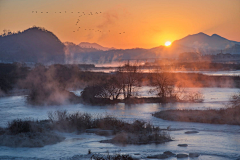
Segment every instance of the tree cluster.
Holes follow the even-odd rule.
[[[141,75],[138,67],[133,65],[127,64],[122,67],[119,67],[117,71],[114,75],[112,75],[109,77],[102,83],[95,84],[87,87],[82,91],[82,95],[81,95],[84,101],[91,103],[95,103],[99,102],[99,99],[102,99],[116,101],[122,96],[124,99],[128,99],[134,95],[135,88],[140,86],[142,75]]]

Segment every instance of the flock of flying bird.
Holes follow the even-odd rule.
[[[67,11],[63,12],[54,12],[57,13],[67,13]],[[32,11],[32,13],[38,13],[38,11]],[[91,11],[88,15],[93,15]],[[39,12],[42,13],[50,13],[48,12]],[[81,13],[81,12],[76,12],[77,13]],[[82,12],[84,14],[85,16],[85,14],[86,13]],[[98,14],[98,12],[94,13],[97,14]],[[74,13],[74,12],[70,12],[70,13]],[[100,11],[99,13],[101,13]]]
[[[75,25],[77,26],[79,24],[80,20],[81,17],[87,15],[91,16],[95,14],[96,15],[103,13],[101,12],[94,12],[96,13],[90,12],[89,13],[83,12],[70,12],[64,11],[66,12],[54,12],[57,13],[73,13],[82,14],[80,15],[79,16]],[[95,29],[96,30],[92,29],[84,29],[85,31],[90,30],[88,31],[102,32],[102,31],[98,29],[99,30]],[[51,13],[49,12],[44,12],[32,11],[32,13]],[[81,28],[82,27],[78,27],[77,29],[72,32],[76,32],[80,30]],[[120,32],[122,33],[118,33],[121,34],[125,34],[125,32]],[[110,30],[107,31],[110,32]],[[53,11],[52,13],[54,13]]]

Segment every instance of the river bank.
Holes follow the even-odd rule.
[[[223,124],[236,125],[240,125],[240,108],[239,106],[235,106],[235,107],[224,108],[217,110],[213,109],[201,110],[167,110],[154,113],[153,116],[159,118],[166,120],[174,121],[189,122],[205,123],[214,124]]]
[[[0,159],[7,159],[58,159],[67,160],[79,157],[84,160],[89,160],[88,153],[89,148],[93,154],[109,154],[111,155],[116,153],[127,154],[135,158],[142,159],[148,159],[145,157],[162,154],[166,151],[170,151],[176,154],[200,153],[200,157],[195,159],[216,160],[230,160],[240,158],[239,150],[240,146],[240,126],[236,125],[226,125],[173,121],[163,120],[152,116],[153,113],[166,110],[187,109],[197,110],[218,109],[222,108],[232,94],[238,92],[238,88],[192,88],[191,91],[199,90],[204,96],[204,103],[169,103],[165,104],[157,103],[132,104],[130,105],[122,103],[112,105],[98,106],[100,105],[93,106],[82,104],[72,104],[57,106],[33,106],[27,103],[26,102],[26,96],[16,96],[0,98],[0,127],[6,128],[8,122],[18,118],[24,119],[31,117],[35,120],[41,120],[48,119],[48,113],[58,110],[66,110],[70,113],[74,113],[77,111],[84,113],[89,113],[95,116],[102,114],[107,114],[129,123],[132,123],[136,120],[142,120],[150,123],[156,127],[158,126],[168,131],[174,141],[161,144],[153,144],[135,145],[133,144],[121,145],[109,143],[100,143],[100,141],[110,139],[109,137],[97,135],[94,133],[84,133],[79,135],[75,132],[71,133],[65,133],[59,132],[58,135],[65,138],[62,142],[38,148],[15,148],[0,146]],[[150,96],[146,93],[150,88],[144,88],[138,93],[142,96]],[[184,134],[189,131],[196,131],[199,133],[193,134]],[[187,144],[187,147],[180,147],[179,144]],[[171,160],[176,160],[176,157],[172,157]]]

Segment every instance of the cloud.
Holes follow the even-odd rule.
[[[118,21],[128,17],[131,15],[125,7],[119,5],[115,7],[110,10],[107,11],[102,13],[103,20],[102,23],[97,26],[100,29],[104,29],[112,25],[115,25],[117,22]]]
[[[122,32],[122,31],[119,27],[125,25],[119,23],[124,23],[124,19],[129,17],[131,15],[125,7],[121,6],[117,6],[109,10],[102,13],[102,22],[98,25],[97,26],[98,29],[102,31],[101,34],[101,36],[97,39],[100,40],[104,38],[109,35],[109,30],[111,34],[112,32],[113,27],[117,33],[118,32]],[[116,25],[117,27],[118,28],[115,28]],[[117,32],[116,29],[119,30]]]
[[[108,26],[113,25],[119,20],[119,15],[118,11],[111,10],[113,11],[108,11],[103,13],[103,17],[104,21],[96,27],[100,28],[98,29],[106,29]]]

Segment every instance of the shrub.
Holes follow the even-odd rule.
[[[13,134],[24,133],[33,131],[32,130],[32,128],[30,123],[32,122],[28,121],[24,121],[20,119],[16,119],[18,120],[13,120],[13,121],[8,123],[8,127],[9,131]]]
[[[181,100],[191,102],[203,102],[204,98],[203,94],[199,92],[187,92],[183,94],[182,93],[181,97],[179,97]]]
[[[40,127],[38,123],[39,123],[38,121],[28,120],[27,120],[18,119],[14,120],[8,123],[8,127],[7,128],[10,132],[12,134],[26,133],[29,132],[42,132],[42,128]]]
[[[93,156],[92,154],[91,160],[133,160],[133,158],[131,156],[127,155],[116,154],[114,155],[108,155],[94,154]]]
[[[136,120],[131,124],[115,118],[109,115],[103,116],[97,116],[97,118],[93,118],[90,114],[77,112],[69,115],[66,111],[57,111],[53,113],[49,113],[49,117],[54,127],[58,130],[71,132],[76,131],[83,132],[87,129],[91,129],[98,128],[104,130],[111,130],[113,134],[117,134],[116,137],[111,140],[105,142],[118,143],[138,144],[145,143],[160,143],[165,142],[171,140],[171,137],[165,132],[161,131],[159,127],[155,127],[150,124],[143,121]],[[125,141],[123,140],[125,137]]]

